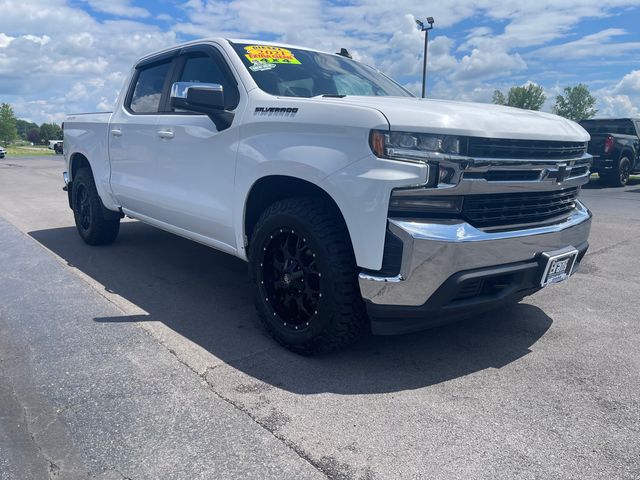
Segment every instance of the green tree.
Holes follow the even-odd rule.
[[[44,143],[48,143],[48,141],[53,140],[62,140],[62,131],[60,126],[54,123],[43,123],[40,127],[40,137]]]
[[[26,140],[35,144],[40,142],[41,137],[40,136],[40,130],[37,126],[36,128],[32,128],[27,132],[26,136]]]
[[[495,104],[502,105],[507,105],[507,100],[504,94],[499,90],[495,90],[493,94],[492,102]]]
[[[564,95],[557,95],[553,109],[553,113],[559,115],[577,122],[594,117],[598,111],[594,108],[596,103],[596,99],[591,93],[588,87],[584,84],[578,84],[577,86],[564,88]]]
[[[515,86],[510,88],[506,96],[500,90],[495,90],[493,96],[493,103],[502,105],[506,105],[523,109],[536,110],[540,110],[546,100],[546,96],[542,87],[533,83],[529,83],[523,86]]]
[[[17,137],[16,122],[16,118],[13,111],[12,106],[6,103],[2,103],[0,106],[0,141],[3,141],[6,145]]]
[[[28,140],[27,135],[30,130],[39,128],[37,124],[21,119],[16,119],[16,125],[17,133],[19,137],[25,140]]]

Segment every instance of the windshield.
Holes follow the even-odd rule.
[[[257,44],[231,44],[261,90],[276,96],[311,97],[322,95],[339,96],[350,95],[373,96],[412,96],[408,91],[378,71],[365,65],[344,57],[300,49],[269,46]]]

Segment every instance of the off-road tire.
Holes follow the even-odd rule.
[[[253,289],[255,304],[260,318],[270,335],[282,346],[299,354],[308,355],[338,350],[354,342],[367,332],[369,324],[364,303],[361,297],[357,279],[357,268],[351,242],[345,225],[335,206],[324,199],[301,197],[281,200],[269,206],[261,216],[254,229],[249,248],[249,273]],[[282,235],[300,239],[296,246],[303,246],[307,255],[314,255],[313,268],[316,272],[319,295],[314,313],[309,312],[308,323],[294,326],[287,323],[288,309],[277,305],[277,293],[271,298],[265,283],[268,279],[269,265],[268,260],[269,250],[276,252],[271,258],[275,259],[284,246],[278,250],[274,245]],[[271,277],[278,270],[273,266]],[[312,277],[305,286],[309,285],[314,281]],[[294,248],[294,252],[300,252],[302,248]],[[276,283],[282,286],[284,279]],[[281,316],[276,310],[284,312]]]
[[[72,206],[77,230],[83,240],[90,245],[104,245],[113,243],[119,233],[120,221],[119,213],[106,210],[97,192],[92,173],[89,168],[83,167],[75,174],[72,184]]]

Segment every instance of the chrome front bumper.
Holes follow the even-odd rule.
[[[400,274],[393,277],[384,277],[363,273],[358,276],[363,299],[378,305],[419,306],[425,304],[438,288],[451,276],[462,271],[536,259],[540,254],[570,246],[577,247],[587,241],[591,225],[591,212],[578,201],[574,212],[562,223],[548,226],[504,232],[484,232],[463,221],[452,221],[445,223],[430,223],[389,219],[389,229],[404,242]]]

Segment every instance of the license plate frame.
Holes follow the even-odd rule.
[[[558,251],[550,252],[546,252],[542,254],[542,258],[545,259],[545,265],[543,273],[541,277],[540,286],[544,287],[551,284],[559,283],[569,278],[573,272],[578,256],[578,250],[574,248],[569,248]]]

